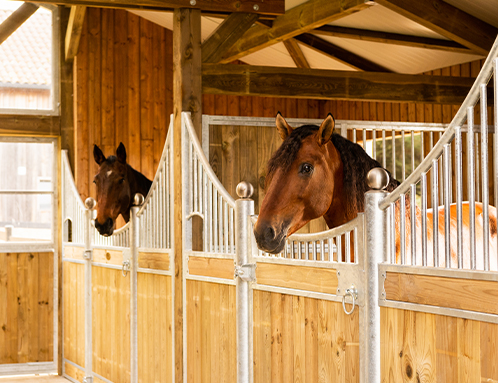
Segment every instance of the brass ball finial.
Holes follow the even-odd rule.
[[[92,210],[96,205],[96,201],[92,197],[88,197],[85,201],[85,203],[84,204],[87,209]]]
[[[240,199],[241,198],[250,198],[253,194],[254,190],[253,186],[249,182],[243,181],[238,184],[236,188],[236,192]]]
[[[371,189],[378,190],[382,190],[386,188],[389,182],[389,176],[386,170],[380,167],[377,167],[370,170],[367,175],[367,184]]]
[[[141,193],[136,193],[134,197],[133,204],[135,206],[141,206],[144,202],[145,198],[144,197]]]

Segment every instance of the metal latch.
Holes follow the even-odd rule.
[[[93,377],[89,376],[87,376],[83,378],[82,383],[93,383]]]
[[[83,257],[85,260],[89,260],[92,261],[93,255],[93,251],[91,250],[85,250],[83,253]]]
[[[122,264],[122,276],[125,277],[126,277],[131,268],[131,262],[128,260],[124,260]]]
[[[239,266],[235,266],[235,270],[234,275],[235,278],[238,277],[242,280],[246,282],[252,282],[256,281],[256,273],[255,275],[256,264],[246,264]]]

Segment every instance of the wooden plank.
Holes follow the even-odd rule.
[[[318,327],[317,314],[318,300],[309,298],[304,298],[305,332],[305,371],[306,373],[304,382],[313,383],[319,381],[318,366]]]
[[[140,268],[144,268],[160,270],[170,270],[170,254],[166,253],[143,252],[139,252],[138,259],[138,264]]]
[[[27,284],[27,320],[28,328],[26,329],[27,335],[27,346],[28,350],[27,361],[32,362],[37,362],[39,354],[39,344],[40,336],[38,323],[39,315],[38,309],[39,305],[37,297],[40,283],[49,283],[52,281],[40,281],[39,276],[39,267],[40,255],[30,253],[27,258],[27,281],[23,282]]]
[[[116,265],[121,266],[123,262],[123,252],[119,250],[93,249],[93,262],[98,263],[102,263],[112,265]]]
[[[334,382],[332,374],[333,370],[332,342],[332,319],[334,314],[331,302],[319,300],[317,309],[318,311],[318,346],[317,355],[318,373],[321,380],[325,383],[330,383]]]
[[[411,47],[422,48],[463,53],[472,53],[469,49],[454,41],[401,34],[352,28],[329,25],[324,25],[309,32],[316,35],[336,37],[389,44]]]
[[[310,68],[310,66],[304,54],[296,40],[293,38],[285,40],[283,42],[287,50],[294,62],[297,68]]]
[[[391,300],[400,301],[444,307],[467,310],[493,314],[498,314],[498,305],[496,300],[498,296],[498,287],[495,281],[474,280],[407,274],[388,272],[384,286],[386,293],[386,299]]]
[[[128,90],[128,135],[127,162],[136,169],[140,169],[141,159],[140,130],[136,128],[140,121],[140,31],[140,18],[128,12],[127,36],[128,80],[127,78]]]
[[[259,285],[266,285],[317,292],[335,294],[338,285],[337,272],[335,269],[330,269],[311,267],[299,266],[283,265],[268,263],[258,263],[256,270],[256,277]]]
[[[283,298],[281,294],[271,293],[271,345],[271,383],[283,383],[283,370],[284,368],[282,363],[283,345],[283,332],[282,323],[283,319],[282,310],[282,306]]]
[[[154,69],[153,56],[153,49],[152,35],[153,25],[150,21],[140,18],[140,123],[141,121],[140,136],[142,140],[153,140],[153,122],[154,118],[153,113],[154,112],[153,105],[154,98],[153,89],[155,85],[153,82],[153,73]],[[143,151],[143,145],[142,148],[142,163],[146,157],[153,152]]]
[[[487,55],[493,43],[495,37],[498,33],[498,29],[442,0],[425,0],[414,2],[407,0],[380,0],[378,3],[422,25],[448,38],[457,42],[482,55]]]
[[[355,69],[374,72],[392,72],[392,71],[382,66],[353,53],[330,42],[312,34],[306,33],[301,35],[294,37],[297,41],[311,49],[328,57],[338,61]]]
[[[437,103],[460,104],[467,94],[473,82],[471,78],[455,78],[443,76],[410,75],[390,73],[389,74],[377,73],[291,68],[265,67],[238,65],[202,64],[202,88],[204,93],[249,96],[265,96],[316,99],[337,99],[383,101]],[[304,83],[308,84],[305,89],[300,85]],[[337,118],[341,118],[338,113]]]
[[[65,260],[66,259],[72,259],[83,260],[84,248],[85,247],[69,246],[64,246],[63,252]]]
[[[0,363],[6,363],[7,357],[7,331],[6,333],[8,322],[8,308],[6,303],[8,302],[7,298],[8,288],[7,290],[8,282],[8,269],[8,262],[9,258],[7,254],[3,253],[0,253],[0,303],[1,301],[0,307]]]
[[[349,0],[339,3],[326,0],[311,0],[289,10],[283,15],[278,17],[274,20],[271,29],[265,26],[260,24],[253,27],[226,53],[220,63],[228,63],[272,45],[276,43],[306,32],[371,6],[372,5],[360,0]]]
[[[285,0],[267,0],[258,4],[258,10],[254,9],[254,0],[240,0],[235,3],[222,1],[202,0],[197,0],[195,4],[188,0],[169,0],[165,1],[159,0],[121,0],[109,2],[100,0],[57,0],[55,3],[65,5],[83,5],[91,7],[105,7],[131,9],[139,9],[148,8],[154,10],[166,10],[170,11],[181,8],[188,9],[196,9],[218,13],[248,12],[269,15],[279,15],[285,13]],[[41,0],[36,3],[47,3],[52,4],[54,0]]]
[[[67,61],[72,61],[78,52],[79,44],[83,27],[83,24],[86,11],[86,6],[71,6],[68,24],[66,33],[65,38],[65,57]]]
[[[82,381],[85,376],[85,372],[81,369],[80,369],[69,363],[65,362],[64,363],[64,374],[65,374],[70,377],[79,382]]]
[[[245,32],[254,24],[259,17],[259,15],[252,13],[233,13],[225,19],[208,38],[202,44],[202,63],[215,63],[219,61],[225,53],[238,39],[242,37]]]
[[[102,105],[101,109],[102,115],[102,130],[101,143],[104,147],[109,146],[110,150],[105,153],[113,153],[117,146],[115,142],[115,105],[114,92],[115,88],[114,75],[115,66],[114,61],[114,10],[105,8],[102,12],[102,52],[101,72],[102,78],[101,88],[102,100],[101,98]]]
[[[26,2],[24,3],[7,17],[0,25],[0,45],[10,36],[32,15],[38,10],[39,6],[35,4]]]
[[[29,336],[28,327],[29,329],[28,316],[28,304],[27,300],[28,296],[28,292],[27,288],[28,278],[27,271],[28,253],[20,253],[18,256],[18,267],[17,271],[18,275],[17,297],[18,307],[17,306],[18,314],[18,321],[17,325],[18,329],[17,344],[17,363],[27,363]],[[48,281],[44,283],[50,283]]]
[[[381,307],[381,373],[382,381],[395,383],[395,382],[402,382],[402,368],[403,344],[403,310]]]
[[[18,115],[2,115],[0,117],[0,134],[5,135],[23,135],[56,136],[60,135],[60,117],[56,116],[40,116]]]
[[[480,352],[480,322],[459,318],[457,320],[457,343],[458,365],[458,374],[459,382],[477,382],[481,381],[481,370],[480,361],[481,357]]]
[[[457,326],[457,318],[436,315],[436,328],[441,329],[441,331],[436,331],[436,373],[437,381],[447,381],[458,382],[458,373]]]
[[[480,337],[481,357],[480,361],[481,369],[481,380],[493,382],[494,381],[498,381],[498,365],[496,361],[498,357],[498,324],[494,324],[482,322],[480,324]]]
[[[190,275],[195,275],[219,278],[230,279],[234,279],[234,275],[235,265],[233,259],[229,259],[213,258],[190,256],[188,262],[188,270]]]

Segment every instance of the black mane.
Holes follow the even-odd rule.
[[[376,167],[381,167],[380,163],[369,156],[360,145],[350,141],[338,134],[333,134],[331,140],[333,144],[337,149],[340,154],[343,165],[344,173],[344,185],[347,202],[347,206],[348,212],[355,214],[364,210],[364,193],[370,190],[366,182],[366,177],[369,170]],[[313,125],[305,125],[293,130],[274,154],[268,163],[266,182],[270,181],[277,168],[281,168],[285,171],[287,171],[296,158],[297,154],[301,147],[302,140],[317,131],[320,127]],[[393,191],[400,183],[392,177],[388,170],[390,181],[386,189],[389,192]]]

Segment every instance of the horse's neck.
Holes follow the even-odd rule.
[[[139,193],[146,197],[153,182],[151,181],[141,173],[137,171],[128,165],[128,170],[133,177],[129,177],[135,181],[130,182],[130,189],[133,201],[133,196],[137,193]]]

